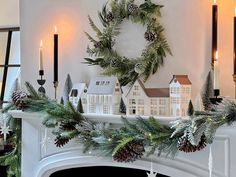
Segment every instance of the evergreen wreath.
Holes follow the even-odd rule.
[[[96,57],[95,59],[89,58],[85,58],[87,64],[92,65],[98,65],[104,70],[103,74],[108,75],[114,75],[118,77],[120,82],[122,86],[126,85],[129,83],[133,83],[139,78],[143,78],[144,81],[146,81],[150,75],[155,73],[164,63],[164,59],[167,53],[171,55],[171,51],[164,34],[164,27],[160,24],[159,19],[162,16],[160,11],[163,6],[152,3],[151,0],[146,0],[139,6],[134,3],[135,0],[111,0],[109,9],[106,3],[101,12],[98,13],[101,22],[104,30],[100,30],[93,21],[90,16],[88,16],[89,22],[92,28],[96,33],[96,39],[86,32],[85,33],[90,41],[92,42],[93,46],[87,48],[87,53],[92,57]],[[131,59],[121,55],[112,47],[114,46],[116,37],[119,35],[120,26],[125,19],[147,26],[146,32],[144,33],[144,37],[148,43],[146,47],[142,52],[141,56]]]

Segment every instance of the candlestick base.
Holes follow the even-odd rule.
[[[45,94],[46,92],[45,88],[42,86],[45,84],[46,80],[41,77],[43,76],[42,72],[40,73],[39,71],[41,78],[37,80],[37,81],[40,86],[38,90],[40,92]]]
[[[233,77],[233,79],[235,83],[235,99],[236,97],[236,74],[234,74]]]
[[[210,98],[211,103],[214,104],[218,104],[222,102],[223,98],[218,97],[220,94],[220,89],[214,89],[214,97],[212,98]]]
[[[216,97],[217,98],[220,94],[220,89],[214,89],[214,97]]]
[[[53,83],[54,87],[55,97],[56,100],[57,98],[57,91],[58,85],[58,81],[54,81]]]

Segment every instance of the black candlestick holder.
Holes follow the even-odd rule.
[[[40,92],[45,94],[46,92],[44,87],[42,86],[45,84],[46,80],[44,78],[43,80],[44,70],[41,70],[39,71],[40,79],[37,80],[37,81],[40,86],[38,90]]]
[[[214,89],[214,97],[212,98],[210,98],[211,103],[213,104],[217,104],[221,103],[223,99],[219,97],[220,95],[220,89]]]

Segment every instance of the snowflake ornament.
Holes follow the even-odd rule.
[[[42,138],[41,142],[40,143],[42,147],[43,148],[45,153],[47,152],[47,145],[51,142],[51,138],[49,136],[48,138],[47,128],[45,128],[44,135]]]
[[[4,137],[4,141],[6,141],[7,135],[7,133],[8,135],[10,131],[13,131],[9,128],[10,127],[6,125],[6,121],[7,120],[3,119],[3,126],[0,127],[0,131],[1,133]]]
[[[154,172],[153,169],[153,163],[151,161],[151,169],[149,174],[147,171],[147,175],[149,175],[146,177],[156,177],[157,173],[158,172]]]

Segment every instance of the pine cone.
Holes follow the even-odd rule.
[[[114,20],[114,16],[112,12],[108,12],[108,15],[107,13],[106,19],[108,23],[113,21]]]
[[[129,4],[127,8],[129,13],[132,14],[136,14],[138,11],[138,6],[135,4],[131,4],[133,3]]]
[[[133,140],[128,143],[123,147],[119,150],[118,151],[113,157],[115,161],[120,162],[132,162],[141,157],[145,151],[143,141],[139,140]]]
[[[95,43],[94,42],[94,47],[97,48],[102,48],[102,42],[100,41]]]
[[[12,95],[12,101],[15,106],[19,109],[24,109],[26,107],[26,103],[25,100],[28,96],[26,92],[25,94],[25,92],[21,90],[16,90],[18,91],[14,91]]]
[[[179,139],[178,142],[177,146],[179,150],[187,153],[192,152],[199,151],[203,149],[207,146],[206,139],[205,135],[202,135],[201,140],[198,145],[192,145],[188,139],[188,137],[184,136]]]
[[[149,31],[146,31],[144,35],[144,37],[147,41],[151,42],[155,40],[156,36],[154,35],[156,34]]]
[[[67,138],[65,138],[60,135],[58,135],[55,139],[54,141],[56,142],[54,143],[56,146],[57,147],[61,147],[68,143],[69,141],[69,139]]]

